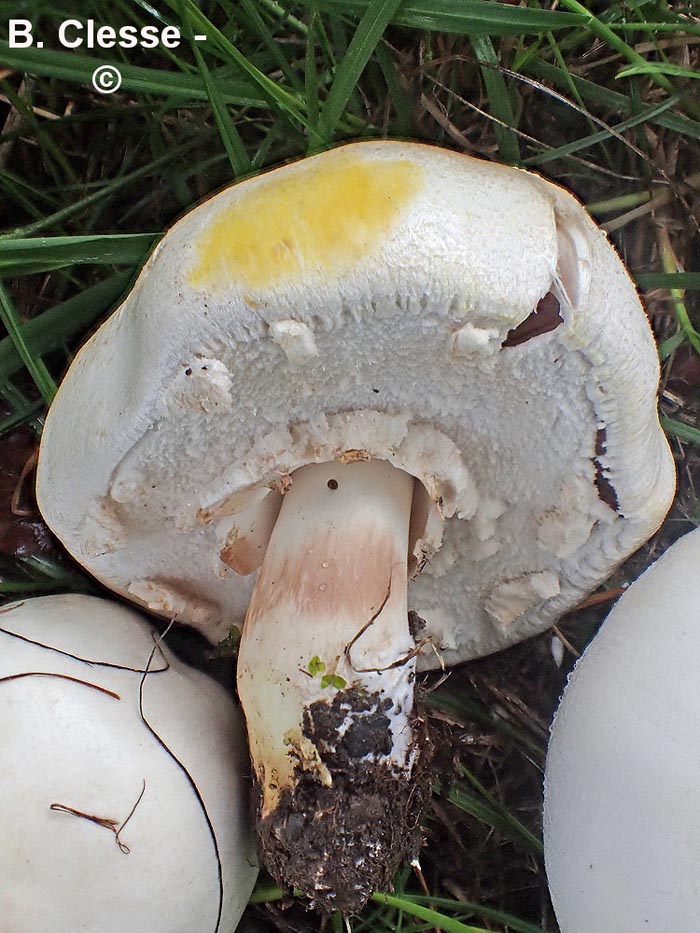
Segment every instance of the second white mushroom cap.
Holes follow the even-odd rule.
[[[546,867],[554,906],[562,933],[609,931],[616,933],[697,933],[700,914],[700,676],[700,529],[680,539],[630,587],[616,605],[571,676],[553,726],[546,767],[544,834]]]
[[[17,933],[45,931],[99,933],[232,933],[245,907],[257,874],[248,785],[245,735],[239,710],[224,689],[211,679],[181,663],[162,643],[156,644],[154,630],[132,610],[91,596],[70,595],[35,598],[0,609],[0,721],[2,728],[0,775],[4,841],[0,849],[0,928]]]

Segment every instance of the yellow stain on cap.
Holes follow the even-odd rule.
[[[399,160],[376,161],[362,160],[344,153],[338,155],[328,154],[305,166],[279,170],[239,197],[234,205],[218,215],[197,245],[197,260],[188,277],[192,287],[225,287],[229,281],[238,280],[246,289],[262,290],[309,275],[325,276],[330,272],[342,272],[374,249],[377,242],[399,219],[403,208],[421,186],[423,171],[416,163]]]

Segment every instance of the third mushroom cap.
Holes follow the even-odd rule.
[[[46,520],[72,553],[101,581],[144,607],[197,627],[214,642],[245,621],[238,673],[258,791],[261,842],[269,868],[284,887],[299,887],[323,908],[355,911],[418,845],[422,731],[413,709],[414,671],[484,655],[544,629],[602,580],[661,523],[674,491],[673,463],[656,415],[658,367],[653,338],[633,285],[613,248],[572,195],[534,175],[423,145],[367,141],[345,146],[236,185],[199,206],[173,227],[153,253],[125,302],[78,354],[48,415],[40,456],[37,494]]]

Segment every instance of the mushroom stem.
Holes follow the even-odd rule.
[[[310,465],[296,471],[277,519],[247,614],[238,662],[238,687],[248,726],[254,776],[257,784],[260,845],[267,867],[283,888],[300,888],[325,910],[357,911],[376,888],[388,884],[401,861],[415,853],[422,788],[413,783],[420,766],[415,725],[412,721],[415,645],[409,629],[407,607],[407,551],[414,478],[381,460],[348,464],[330,463]]]

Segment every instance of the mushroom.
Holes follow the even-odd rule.
[[[696,667],[700,649],[700,577],[700,530],[694,530],[676,543],[623,594],[571,675],[553,725],[546,767],[544,826],[545,860],[553,903],[562,933],[588,933],[592,930],[613,930],[617,933],[640,933],[645,930],[672,933],[696,933],[700,908],[700,839],[698,833],[698,774],[700,770],[700,684]]]
[[[298,887],[323,909],[356,910],[418,846],[418,811],[425,784],[421,721],[413,702],[415,672],[487,654],[544,629],[604,578],[658,527],[674,493],[674,467],[655,412],[658,366],[652,335],[632,283],[614,250],[570,194],[534,175],[423,145],[383,141],[347,145],[232,186],[188,214],[162,239],[121,307],[78,354],[49,412],[38,466],[38,498],[46,520],[72,554],[106,585],[150,610],[195,626],[214,642],[245,621],[237,676],[251,745],[263,858],[284,888]]]
[[[95,597],[68,595],[33,598],[0,609],[0,720],[3,724],[0,775],[4,843],[0,849],[0,913],[3,930],[25,933],[47,930],[107,933],[146,929],[151,933],[230,933],[239,921],[257,875],[254,840],[248,820],[244,727],[234,702],[219,684],[180,662],[135,611]]]

